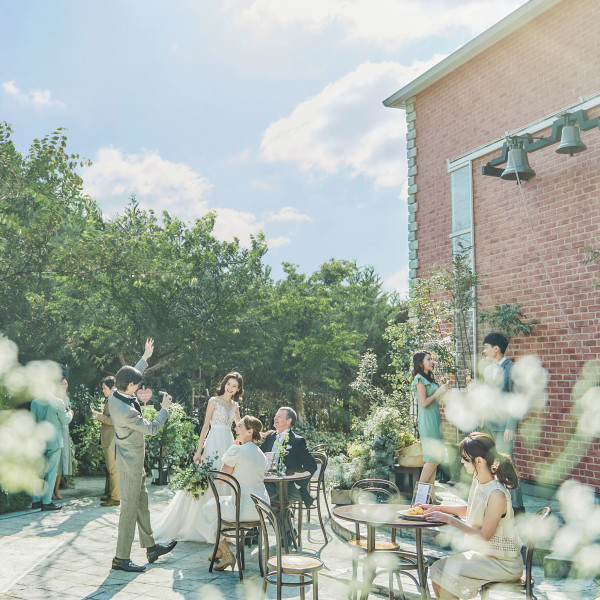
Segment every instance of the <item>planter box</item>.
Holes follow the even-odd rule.
[[[399,450],[397,460],[398,465],[406,467],[421,467],[424,465],[422,448],[420,441],[416,443]]]
[[[32,498],[31,495],[23,492],[9,494],[0,488],[0,514],[24,510],[30,507],[32,502]]]
[[[350,490],[348,489],[337,488],[333,488],[330,493],[331,499],[332,504],[337,505],[346,505],[351,504]]]

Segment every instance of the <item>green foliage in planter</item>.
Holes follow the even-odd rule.
[[[73,430],[73,444],[75,456],[77,463],[77,475],[94,475],[104,473],[104,454],[100,442],[100,436],[101,422],[94,419],[91,419],[82,425],[76,426]]]
[[[318,430],[307,422],[297,423],[294,427],[294,431],[305,438],[309,449],[319,444],[325,444],[328,456],[334,456],[345,452],[348,440],[353,438],[357,434],[353,433],[348,434],[341,431],[322,431]]]
[[[392,471],[400,435],[405,429],[405,418],[400,410],[391,406],[374,406],[364,423],[356,423],[355,427],[362,427],[362,439],[361,444],[363,452],[361,459],[363,468],[360,477],[378,478],[387,479]]]
[[[399,451],[404,448],[413,445],[419,441],[409,430],[403,430],[399,432],[397,441],[396,452],[397,457]]]
[[[8,493],[0,488],[0,514],[27,509],[31,504],[32,499],[30,494],[24,492],[12,493]]]
[[[357,458],[349,458],[344,455],[338,455],[329,458],[328,464],[324,479],[326,489],[330,490],[334,488],[350,489],[353,483],[359,479],[357,475],[360,468],[360,460]]]
[[[186,415],[182,405],[174,403],[169,410],[169,419],[157,436],[146,436],[146,454],[145,467],[148,474],[157,465],[164,466],[183,467],[191,464],[198,442],[198,437],[194,432],[194,422]],[[158,411],[152,406],[143,406],[142,411],[145,419],[153,421]]]

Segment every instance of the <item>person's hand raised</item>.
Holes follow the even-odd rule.
[[[161,407],[168,410],[171,406],[172,402],[172,398],[169,394],[165,393],[162,398],[161,405]]]
[[[146,361],[152,356],[154,349],[154,340],[151,338],[147,338],[145,345],[145,350],[143,355],[142,358]]]

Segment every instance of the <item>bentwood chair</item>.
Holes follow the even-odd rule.
[[[323,562],[315,556],[296,552],[294,553],[284,554],[282,550],[282,544],[278,521],[273,511],[267,502],[252,493],[251,495],[260,517],[262,536],[265,541],[265,564],[263,582],[263,596],[265,593],[268,582],[277,586],[277,600],[281,600],[283,587],[300,587],[300,600],[305,600],[305,588],[311,585],[313,586],[313,599],[318,600],[318,573],[324,566]],[[276,554],[271,557],[267,523],[273,529],[276,542]]]
[[[322,452],[326,452],[328,449],[328,445],[325,443],[322,443],[318,444],[314,445],[316,446],[311,447],[309,451],[312,453],[317,451]]]
[[[520,592],[524,591],[526,600],[536,600],[536,596],[533,593],[532,563],[538,537],[539,536],[531,535],[528,540],[526,548],[525,573],[523,577],[519,580],[511,583],[488,583],[481,587],[481,596],[482,600],[489,600],[490,596],[490,592],[499,592],[498,598],[502,598],[508,592]],[[552,510],[548,507],[542,507],[533,518],[534,522],[528,523],[528,527],[531,531],[542,532],[544,531],[543,523],[550,514]]]
[[[325,540],[325,545],[329,542],[323,519],[321,504],[321,492],[326,501],[324,482],[324,478],[328,460],[327,456],[324,452],[314,451],[311,453],[317,464],[317,470],[314,476],[311,480],[308,488],[311,493],[315,490],[316,494],[314,501],[316,502],[317,512],[321,529]],[[298,539],[299,549],[301,549],[301,543],[302,519],[303,511],[307,511],[307,522],[310,522],[311,510],[315,510],[311,507],[306,507],[302,500],[296,502],[296,510],[298,526]],[[315,482],[313,488],[313,479]]]
[[[372,503],[388,503],[396,501],[400,496],[399,490],[395,484],[387,480],[375,479],[363,479],[356,482],[350,489],[351,504]],[[393,584],[393,578],[396,562],[396,554],[401,551],[395,537],[396,531],[392,529],[390,540],[375,539],[375,554],[386,554],[386,560],[389,577],[389,586],[390,600],[394,599]],[[358,564],[359,558],[367,554],[367,539],[362,537],[360,526],[357,522],[355,532],[355,539],[349,541],[348,543],[352,550],[352,582],[351,597],[355,599],[358,588]],[[398,573],[397,578],[401,593],[403,593]]]
[[[216,557],[218,547],[221,537],[233,540],[236,546],[236,557],[240,581],[243,581],[243,570],[245,566],[245,555],[244,548],[246,539],[250,539],[256,535],[256,529],[260,527],[260,520],[246,521],[240,521],[240,505],[241,493],[240,484],[233,475],[220,471],[210,470],[208,480],[216,500],[217,514],[217,535],[208,572],[212,572]],[[224,498],[219,494],[217,486],[222,483],[227,486],[231,492],[231,498],[235,505],[235,520],[229,520],[223,519],[219,500]],[[262,564],[262,539],[259,529],[258,544],[258,559],[261,576],[263,575]]]
[[[313,476],[310,481],[309,489],[312,494],[314,491],[319,499],[319,479],[320,471],[318,468],[317,471]],[[319,452],[325,456],[325,464],[322,468],[324,472],[327,467],[328,459],[327,448],[327,444],[318,444],[309,451],[312,453]],[[330,519],[332,517],[324,485],[324,474],[323,479],[320,484],[328,514]]]

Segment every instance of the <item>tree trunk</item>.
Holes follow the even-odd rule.
[[[293,406],[296,412],[298,417],[298,421],[303,422],[305,421],[304,396],[303,388],[302,383],[296,387],[294,387],[293,394]]]

